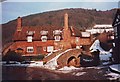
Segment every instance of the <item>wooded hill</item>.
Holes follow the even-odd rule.
[[[46,12],[35,14],[30,15],[23,17],[22,18],[22,25],[25,26],[44,26],[48,25],[57,26],[55,27],[59,26],[63,27],[64,19],[64,14],[67,12],[69,16],[69,26],[71,26],[81,29],[79,30],[83,29],[90,28],[95,24],[112,24],[116,11],[116,9],[109,10],[105,11],[98,11],[95,9],[88,9],[74,8],[76,9],[70,8],[72,9],[65,9],[53,11]],[[7,43],[12,41],[12,38],[14,33],[16,29],[17,21],[16,23],[17,19],[16,21],[17,17],[16,19],[9,22],[5,24],[2,24],[2,40],[3,44],[2,45],[6,44]]]

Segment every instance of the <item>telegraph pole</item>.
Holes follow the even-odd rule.
[[[115,64],[116,63],[120,63],[120,8],[118,9],[117,10],[112,26],[113,26],[115,35],[114,34],[115,38],[115,48],[113,52],[113,56]]]

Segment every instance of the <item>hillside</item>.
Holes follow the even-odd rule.
[[[23,22],[22,25],[25,26],[44,26],[48,25],[57,26],[63,26],[63,21],[64,17],[63,19],[64,13],[66,13],[67,12],[69,16],[69,26],[73,26],[80,29],[84,29],[92,27],[95,24],[112,24],[113,19],[116,12],[116,9],[109,10],[105,11],[98,11],[95,9],[90,10],[88,9],[75,8],[77,9],[70,8],[72,9],[66,9],[54,11],[45,12],[36,14],[34,14],[27,16],[21,18],[23,19],[22,22]],[[17,23],[16,20],[17,19],[13,20],[7,23],[2,25],[2,37],[3,45],[7,43],[12,41],[12,37],[16,29],[16,27]]]

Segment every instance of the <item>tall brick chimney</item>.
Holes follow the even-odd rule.
[[[63,36],[64,40],[69,40],[70,36],[71,36],[69,27],[68,26],[68,14],[66,12],[64,15],[64,25]]]
[[[68,27],[68,15],[69,14],[65,13],[64,18],[64,29],[66,29],[67,31]]]
[[[19,17],[17,19],[17,31],[21,31],[22,29],[22,19],[23,18]]]
[[[71,34],[70,30],[68,26],[68,14],[66,12],[64,15],[64,23],[63,36],[63,41],[64,39],[63,45],[64,49],[68,49],[71,48],[71,42],[70,44],[71,40]]]

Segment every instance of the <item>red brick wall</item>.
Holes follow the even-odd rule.
[[[18,48],[22,48],[23,49],[23,53],[27,55],[31,55],[30,54],[34,55],[39,54],[37,50],[37,47],[42,47],[40,51],[41,54],[46,54],[47,52],[48,51],[43,51],[43,47],[52,46],[54,46],[54,41],[52,40],[48,40],[47,42],[37,41],[30,42],[24,41],[20,41],[13,43],[14,44],[9,47],[9,48],[13,50],[16,50]],[[33,47],[34,48],[34,52],[32,53],[27,53],[27,47]]]

